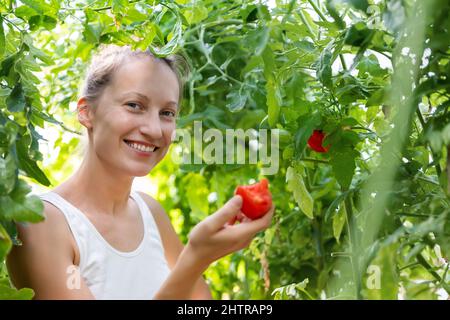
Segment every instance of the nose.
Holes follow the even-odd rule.
[[[160,119],[159,114],[158,112],[150,112],[148,117],[144,117],[143,120],[142,124],[140,126],[140,131],[143,135],[148,136],[148,137],[151,141],[156,142],[156,140],[161,139],[163,136],[163,132]]]

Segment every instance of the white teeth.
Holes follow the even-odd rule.
[[[148,152],[152,152],[154,151],[156,147],[151,147],[140,144],[133,142],[134,143],[126,142],[129,146],[140,151]]]

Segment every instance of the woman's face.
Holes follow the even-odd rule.
[[[124,63],[114,74],[111,82],[104,90],[96,102],[95,112],[91,115],[91,131],[90,148],[103,162],[114,169],[132,176],[145,176],[166,154],[170,145],[172,135],[176,127],[176,117],[178,109],[179,86],[176,75],[163,61],[158,61],[148,57],[134,57],[126,59]]]

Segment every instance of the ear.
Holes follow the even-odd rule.
[[[78,121],[84,126],[88,129],[92,129],[92,116],[93,114],[92,105],[85,97],[81,97],[78,101],[77,106]]]

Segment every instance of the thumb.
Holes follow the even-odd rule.
[[[236,195],[226,202],[224,206],[223,206],[210,217],[211,223],[215,229],[219,229],[223,227],[224,224],[234,217],[239,214],[243,201],[241,195]]]

